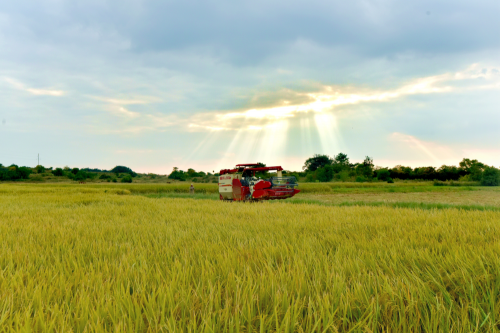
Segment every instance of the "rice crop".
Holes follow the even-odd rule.
[[[476,191],[482,187],[476,186],[441,186],[437,187],[432,185],[432,182],[416,182],[406,183],[400,182],[391,184],[376,182],[371,183],[335,182],[331,183],[300,183],[298,189],[305,194],[351,193],[378,193],[385,192],[389,193],[396,192],[400,193],[423,192],[440,192],[444,193],[466,191]],[[90,191],[102,192],[106,190],[126,190],[134,194],[189,193],[190,182],[180,182],[172,184],[144,184],[140,183],[134,184],[89,183],[84,185],[80,185],[69,183],[62,184],[58,183],[50,183],[33,185],[28,183],[24,184],[20,183],[8,184],[3,185],[1,191],[32,192],[41,192],[65,190],[74,191],[80,187]],[[205,194],[218,194],[218,184],[210,183],[195,183],[195,192]]]
[[[118,191],[113,187],[106,188],[22,186],[0,186],[0,332],[30,331],[87,332],[94,331],[149,332],[489,332],[498,330],[500,321],[500,212],[451,209],[444,210],[377,207],[334,207],[306,204],[269,203],[249,204],[178,198],[149,198]]]

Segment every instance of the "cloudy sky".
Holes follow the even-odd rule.
[[[476,158],[490,165],[500,166],[500,4],[499,0],[481,1],[398,1],[394,0],[352,1],[313,0],[305,1],[246,1],[48,0],[30,1],[0,1],[0,163],[34,166],[39,152],[41,164],[47,166],[95,167],[109,169],[117,165],[126,165],[139,172],[169,173],[174,166],[209,171],[255,161],[299,171],[306,158],[318,153],[333,155],[344,151],[355,163],[369,154],[379,166],[407,165],[412,166],[456,164],[464,157]]]

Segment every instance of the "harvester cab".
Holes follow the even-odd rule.
[[[239,164],[233,169],[226,169],[220,170],[219,183],[219,188],[220,200],[237,201],[254,201],[283,199],[290,198],[301,191],[296,188],[298,185],[296,177],[283,177],[283,169],[281,166],[267,167],[262,167],[258,164]],[[262,179],[256,176],[256,172],[277,171],[276,176],[268,179]]]

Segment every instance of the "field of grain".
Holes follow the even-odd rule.
[[[154,185],[79,186],[69,185],[51,186],[47,185],[0,185],[0,331],[30,331],[227,332],[457,332],[496,331],[500,326],[500,212],[451,209],[416,209],[360,206],[342,207],[289,202],[245,204],[183,198],[152,198],[137,194],[161,192],[161,187]],[[450,190],[437,190],[427,192],[447,194]]]

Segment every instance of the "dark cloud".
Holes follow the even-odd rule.
[[[497,34],[500,29],[498,1],[414,1],[408,2],[394,1],[302,1],[274,2],[257,0],[252,2],[216,1],[117,1],[103,1],[29,2],[25,1],[7,2],[0,6],[0,10],[24,27],[12,32],[35,37],[48,43],[85,43],[95,39],[109,43],[112,39],[128,41],[133,52],[155,52],[187,49],[227,61],[235,65],[253,65],[272,55],[286,51],[289,46],[300,40],[306,40],[325,47],[344,47],[366,56],[392,56],[399,53],[414,52],[426,54],[445,53],[497,48],[500,44]]]

